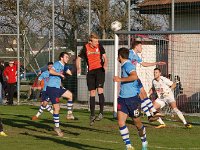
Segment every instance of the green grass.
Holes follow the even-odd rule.
[[[79,118],[79,120],[69,121],[65,119],[66,110],[62,109],[60,115],[61,128],[64,132],[64,137],[62,138],[56,136],[53,130],[54,125],[52,120],[52,116],[48,112],[44,112],[39,121],[31,121],[31,117],[38,111],[38,107],[32,106],[0,106],[0,115],[3,119],[4,127],[5,132],[8,134],[8,137],[0,137],[0,150],[124,150],[124,144],[119,133],[118,128],[117,121],[112,117],[112,113],[110,112],[105,113],[105,118],[99,122],[95,122],[95,125],[91,127],[89,125],[89,112],[86,110],[75,110],[74,112],[75,116]],[[146,118],[142,118],[143,122],[146,127],[147,133],[147,137],[149,144],[149,150],[155,150],[157,149],[162,150],[171,148],[184,150],[195,149],[200,149],[200,125],[193,125],[193,129],[185,129],[181,122],[175,122],[165,121],[168,127],[163,129],[156,129],[154,128],[157,123],[151,124],[147,122]],[[127,125],[129,128],[131,140],[134,145],[136,150],[141,149],[141,143],[139,137],[138,137],[136,128],[132,125],[130,120],[128,120]]]

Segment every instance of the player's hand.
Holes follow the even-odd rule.
[[[166,65],[166,62],[159,61],[158,63],[157,61],[157,65]]]
[[[38,90],[41,90],[43,88],[40,86],[38,86]]]
[[[107,66],[103,66],[103,67],[105,71],[106,73],[108,69],[108,67]]]
[[[77,68],[77,75],[80,75],[81,73],[81,68]]]
[[[114,82],[120,82],[121,80],[122,79],[118,76],[114,76],[113,79]]]
[[[62,74],[59,75],[64,79],[66,77]]]

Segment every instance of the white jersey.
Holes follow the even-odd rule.
[[[166,97],[171,96],[169,97],[173,96],[173,93],[170,87],[171,85],[172,87],[173,82],[167,78],[162,76],[160,76],[160,80],[158,81],[154,79],[153,78],[152,85],[153,83],[152,87],[154,87],[157,93],[158,97],[158,98],[162,99]]]

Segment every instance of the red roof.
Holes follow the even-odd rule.
[[[171,4],[172,0],[144,0],[144,2],[138,4],[138,10],[139,10],[141,14],[170,14],[171,12]],[[174,0],[175,2],[175,11],[186,13],[190,12],[199,13],[200,11],[200,0]]]
[[[162,5],[171,4],[172,0],[143,0],[145,1],[141,3],[137,6],[141,7],[139,6],[145,6],[158,5]],[[176,4],[177,3],[191,3],[200,2],[200,0],[174,0]]]

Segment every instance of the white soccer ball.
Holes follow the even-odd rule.
[[[113,31],[117,31],[121,29],[122,27],[122,23],[118,21],[115,21],[111,23],[111,28]]]

